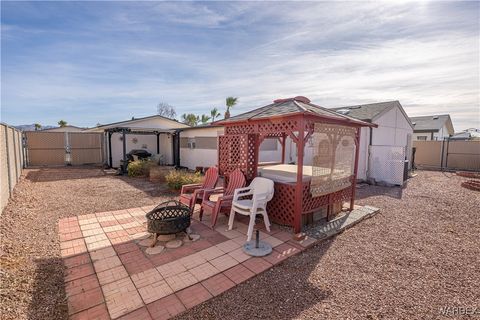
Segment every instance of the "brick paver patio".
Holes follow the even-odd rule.
[[[210,229],[208,217],[202,223],[193,218],[191,228],[193,233],[199,234],[201,238],[197,241],[184,243],[182,247],[175,249],[165,249],[160,254],[148,255],[138,242],[147,236],[145,214],[153,207],[144,207],[108,212],[104,212],[59,220],[59,235],[61,243],[61,253],[66,268],[65,277],[65,285],[68,301],[70,319],[166,319],[195,306],[245,281],[311,245],[314,241],[298,242],[292,241],[292,235],[275,226],[270,233],[259,226],[261,239],[270,243],[274,249],[271,255],[264,258],[253,258],[243,252],[242,246],[246,239],[247,224],[236,220],[234,231],[226,231],[226,217],[220,217],[215,230]]]

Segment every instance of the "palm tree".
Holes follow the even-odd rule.
[[[58,121],[58,125],[61,127],[66,127],[67,126],[67,122],[63,120],[59,120],[61,121]]]
[[[210,116],[203,114],[202,115],[200,120],[202,124],[207,124],[208,122],[211,118]]]
[[[211,118],[213,123],[216,120],[214,119],[220,116],[220,113],[217,108],[213,108],[210,112]]]
[[[188,125],[192,126],[196,126],[200,120],[199,117],[194,114],[190,113],[191,114],[183,114],[181,118],[182,118],[182,122]]]
[[[230,116],[230,109],[235,105],[236,105],[238,98],[236,97],[227,97],[226,100],[226,104],[227,108],[225,114],[225,119],[228,119]]]
[[[35,130],[36,131],[40,130],[42,126],[40,125],[42,124],[36,123],[34,124]]]

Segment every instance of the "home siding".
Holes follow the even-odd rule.
[[[183,130],[180,134],[180,165],[193,170],[197,167],[207,167],[216,166],[218,163],[218,136],[224,135],[224,127],[213,127],[211,128],[203,128]],[[277,139],[265,139],[260,147],[259,158],[259,162],[281,162],[281,146]],[[195,142],[195,148],[188,148],[188,142]]]

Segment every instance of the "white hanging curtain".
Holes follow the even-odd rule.
[[[314,144],[314,151],[312,173],[312,178],[310,190],[313,197],[321,196],[341,190],[351,186],[355,162],[355,140],[356,128],[333,124],[315,123],[314,132],[312,137]]]

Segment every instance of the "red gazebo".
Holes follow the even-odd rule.
[[[295,143],[297,150],[297,160],[295,164],[276,167],[272,172],[280,173],[279,179],[275,179],[275,196],[268,204],[267,211],[272,221],[284,225],[292,226],[295,232],[300,232],[302,225],[302,215],[312,213],[324,207],[330,208],[335,203],[341,201],[350,201],[350,209],[353,209],[354,203],[361,127],[375,127],[376,125],[359,120],[313,104],[305,97],[300,96],[293,98],[276,100],[271,104],[215,123],[225,127],[225,134],[219,137],[218,164],[220,173],[226,177],[235,169],[240,168],[249,182],[259,174],[259,146],[265,138],[277,138],[282,146],[281,163],[285,165],[285,155],[287,136]],[[317,152],[313,166],[304,168],[304,154],[305,144],[314,134],[322,137],[317,144]],[[351,170],[340,170],[338,165],[348,166],[349,153],[351,149]],[[307,170],[310,177],[304,175]],[[267,170],[261,175],[267,175]],[[339,150],[344,150],[342,154]]]

